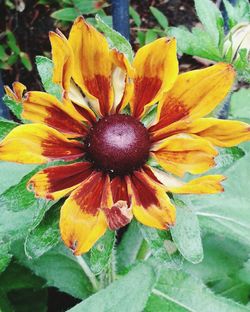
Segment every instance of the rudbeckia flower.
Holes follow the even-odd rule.
[[[133,216],[145,225],[159,229],[166,230],[175,223],[175,208],[166,192],[185,194],[210,194],[224,191],[221,182],[225,177],[218,175],[211,175],[199,177],[188,182],[183,182],[180,178],[187,174],[201,174],[215,166],[216,146],[225,147],[233,146],[250,138],[249,126],[243,122],[205,117],[224,99],[233,84],[235,73],[231,65],[220,63],[205,69],[193,71],[178,75],[178,67],[175,39],[161,38],[139,49],[131,65],[124,54],[114,49],[110,49],[105,37],[80,17],[74,23],[67,40],[60,31],[50,33],[54,70],[53,79],[55,83],[60,84],[63,90],[62,101],[47,93],[33,91],[20,95],[24,90],[24,86],[16,83],[14,92],[7,88],[8,94],[22,103],[23,109],[22,117],[32,123],[18,126],[9,133],[0,144],[0,159],[20,163],[41,164],[56,160],[64,160],[65,164],[46,168],[33,176],[28,185],[38,197],[56,200],[68,196],[61,209],[60,228],[63,241],[77,255],[87,252],[100,237],[105,233],[106,229],[117,230],[130,222]],[[146,127],[141,121],[153,105],[158,104],[156,118]],[[150,166],[148,162],[150,157],[158,164],[158,168]],[[128,103],[130,108],[131,115],[123,113]]]

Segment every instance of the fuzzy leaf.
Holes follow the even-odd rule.
[[[97,27],[104,33],[108,40],[111,48],[115,48],[125,54],[130,61],[132,61],[133,57],[133,52],[132,48],[130,44],[121,34],[114,30],[110,27],[98,16],[96,16],[97,23]]]
[[[177,212],[176,219],[176,224],[170,229],[172,237],[178,249],[185,259],[194,264],[201,262],[203,258],[203,249],[202,245],[200,229],[198,219],[194,212],[190,208],[189,206],[182,201],[175,199],[175,203]]]
[[[160,277],[146,306],[145,312],[155,312],[157,307],[159,311],[174,311],[207,312],[246,312],[250,310],[248,308],[233,301],[216,295],[198,279],[193,277],[182,271],[175,271],[177,270],[163,268],[160,273]]]
[[[3,100],[5,104],[11,111],[19,120],[22,120],[22,118],[21,116],[23,108],[21,103],[19,102],[17,102],[8,96],[6,94],[3,98]]]
[[[18,126],[18,123],[5,119],[1,117],[0,118],[0,140],[1,140],[13,129],[17,126]]]
[[[133,219],[128,228],[122,237],[122,239],[117,248],[117,265],[119,270],[120,270],[125,267],[128,267],[134,263],[136,259],[138,253],[143,240],[143,238],[139,229],[137,222]]]
[[[204,27],[216,45],[217,47],[219,44],[220,40],[223,33],[223,19],[219,9],[218,8],[211,0],[195,0],[195,6],[197,14]]]
[[[92,247],[90,255],[90,267],[92,271],[96,274],[100,274],[105,268],[112,260],[112,252],[115,242],[115,231],[113,231],[107,230],[104,236],[99,239],[96,244]]]
[[[40,221],[43,215],[48,208],[53,202],[48,203],[45,201],[36,199],[33,193],[28,191],[26,188],[27,183],[31,176],[38,170],[36,169],[22,179],[20,183],[16,185],[11,187],[3,193],[0,197],[0,236],[5,242],[12,241],[27,234],[29,228],[34,226],[35,223]]]
[[[26,255],[30,258],[37,258],[44,254],[59,243],[60,239],[59,223],[60,213],[60,209],[63,202],[60,201],[54,205],[49,211],[47,211],[42,221],[33,229],[29,233],[26,238],[25,243],[25,251]]]
[[[123,312],[139,312],[144,311],[144,307],[151,292],[151,290],[156,280],[156,276],[154,270],[148,265],[144,264],[140,264],[135,267],[126,275],[122,277],[103,290],[85,300],[68,311],[69,312],[80,312],[84,311],[93,312],[118,312],[116,311]]]
[[[56,84],[52,81],[53,73],[53,62],[49,59],[43,56],[36,56],[36,61],[37,69],[41,79],[45,91],[56,97],[60,100],[62,99],[62,87],[57,84]]]
[[[23,248],[23,242],[22,241],[14,243],[12,247],[11,252],[15,256],[19,263],[31,270],[38,276],[46,280],[46,285],[51,287],[55,287],[59,289],[63,292],[65,292],[77,298],[83,299],[87,297],[90,293],[91,287],[87,278],[75,258],[70,251],[63,245],[59,245],[48,252],[44,254],[37,259],[28,259],[25,254]]]

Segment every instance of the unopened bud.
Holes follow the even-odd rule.
[[[239,56],[239,51],[242,49],[247,49],[247,56],[249,59],[250,51],[250,23],[240,23],[233,27],[228,34],[225,39],[223,48],[223,52],[224,56],[229,57],[229,61],[233,62],[232,61],[236,60]]]

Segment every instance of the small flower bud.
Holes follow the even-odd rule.
[[[232,62],[232,61],[236,60],[239,56],[239,51],[242,49],[247,49],[247,54],[248,58],[250,54],[250,23],[240,23],[238,24],[232,28],[226,37],[224,42],[223,51],[224,56],[228,56],[230,60],[227,60]]]

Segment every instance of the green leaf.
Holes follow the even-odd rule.
[[[36,169],[22,179],[20,183],[16,185],[11,187],[3,193],[0,197],[0,212],[1,216],[0,221],[0,237],[6,242],[11,241],[20,237],[26,235],[30,227],[34,226],[35,223],[40,221],[43,215],[48,208],[54,202],[47,202],[43,200],[36,199],[33,193],[28,191],[26,187],[29,180],[37,171]]]
[[[163,268],[160,273],[160,277],[146,306],[145,312],[166,311],[173,311],[212,312],[246,312],[250,310],[246,307],[236,303],[231,300],[216,295],[209,289],[198,279],[193,277],[182,271],[175,271],[177,270]],[[175,309],[171,309],[173,305]],[[159,307],[158,311],[155,307]]]
[[[237,24],[237,15],[235,7],[227,0],[223,0],[223,3],[226,9],[226,10],[228,17],[230,29]]]
[[[104,33],[108,40],[111,48],[115,48],[117,49],[126,55],[130,62],[133,58],[133,51],[131,46],[129,42],[120,34],[116,31],[114,30],[110,27],[97,15],[96,18],[97,22],[97,26],[99,30],[100,30]]]
[[[242,267],[244,262],[248,259],[249,249],[245,246],[233,240],[224,237],[220,235],[206,234],[203,238],[204,257],[203,261],[195,266],[187,262],[185,262],[183,267],[185,271],[196,277],[201,279],[205,283],[209,283],[227,279],[231,277],[237,276],[239,271]]]
[[[9,252],[9,244],[4,244],[0,242],[0,273],[1,273],[6,269],[9,264],[11,260],[12,256]]]
[[[230,109],[230,114],[231,118],[235,119],[239,119],[243,121],[245,121],[250,120],[250,112],[249,108],[250,98],[250,89],[241,88],[239,91],[233,93],[231,98]]]
[[[215,170],[220,169],[218,168],[223,168],[225,169],[229,167],[236,161],[242,158],[245,154],[245,152],[240,148],[236,146],[235,147],[227,148],[218,148],[219,152],[219,154],[215,159],[216,163],[216,167]]]
[[[243,268],[239,271],[239,276],[241,280],[242,281],[243,281],[250,285],[250,259],[248,259],[245,263]]]
[[[192,28],[192,33],[184,27],[171,27],[169,30],[169,34],[177,39],[177,46],[179,51],[186,54],[200,57],[210,59],[216,61],[221,61],[222,57],[220,52],[218,48],[214,43],[208,33],[201,29],[197,27]]]
[[[91,288],[91,286],[86,276],[79,265],[76,259],[72,254],[64,245],[59,245],[43,255],[37,259],[28,259],[25,254],[23,248],[23,244],[21,240],[20,242],[16,242],[12,246],[11,252],[15,256],[19,263],[33,271],[37,276],[41,277],[46,280],[46,285],[51,287],[55,287],[59,289],[63,292],[65,292],[77,298],[83,299],[89,296]]]
[[[96,244],[92,247],[90,255],[90,267],[94,274],[99,274],[109,265],[112,260],[112,252],[115,242],[115,232],[113,231],[107,230],[104,236],[99,239]]]
[[[96,1],[90,0],[73,0],[73,3],[75,7],[76,7],[78,11],[78,15],[83,14],[87,14],[85,15],[92,14],[98,12],[101,8],[96,7]]]
[[[122,237],[122,239],[117,248],[117,262],[118,270],[122,270],[122,269],[130,266],[135,262],[141,245],[143,240],[140,230],[138,226],[137,221],[134,220],[130,223],[128,228]]]
[[[49,59],[43,56],[36,56],[36,61],[37,69],[42,81],[43,86],[46,92],[50,93],[50,94],[55,96],[58,100],[62,100],[62,89],[60,85],[56,84],[52,81],[53,73],[53,62]]]
[[[131,6],[129,8],[129,13],[137,27],[140,27],[141,23],[141,19],[140,16],[135,9]]]
[[[6,33],[7,39],[7,43],[9,47],[15,54],[19,55],[20,51],[20,50],[17,44],[16,39],[13,33],[9,29]]]
[[[1,117],[0,118],[0,140],[1,140],[13,129],[17,126],[18,126],[18,123],[5,119]]]
[[[203,249],[202,245],[200,229],[198,219],[194,212],[193,212],[189,206],[182,201],[175,199],[176,209],[176,224],[170,229],[172,238],[178,249],[185,259],[189,261],[194,264],[201,262],[203,258]]]
[[[105,311],[114,312],[128,312],[139,312],[144,311],[144,307],[151,292],[151,290],[156,280],[156,275],[152,268],[148,265],[144,264],[139,264],[130,271],[129,273],[113,283],[105,289],[101,290],[97,294],[93,295],[84,301],[67,311],[74,312],[80,312],[84,311],[93,312],[99,311],[100,312],[107,312]]]
[[[33,229],[29,233],[26,238],[24,247],[26,255],[30,258],[37,258],[44,254],[59,243],[60,239],[59,223],[60,213],[60,209],[63,202],[59,201],[48,211],[46,213],[42,221]]]
[[[23,108],[22,105],[22,103],[18,102],[17,102],[8,96],[6,94],[3,98],[3,100],[5,104],[11,111],[19,120],[23,120],[21,116]]]
[[[223,33],[223,19],[219,9],[218,8],[211,0],[195,0],[195,6],[197,14],[199,18],[207,32],[213,40],[216,46],[218,46],[220,42],[221,36]]]
[[[37,166],[33,165],[29,165],[19,164],[7,162],[0,162],[0,195],[10,187],[18,183],[21,179],[23,177],[30,172]]]
[[[56,11],[51,14],[51,16],[52,18],[64,21],[68,21],[72,22],[73,21],[78,17],[79,13],[76,9],[72,7],[73,8],[64,8]]]
[[[150,10],[151,12],[161,27],[166,31],[168,27],[168,22],[167,18],[161,11],[156,8],[152,6],[151,5]]]
[[[145,240],[148,244],[150,249],[150,252],[154,258],[155,259],[169,267],[178,268],[182,266],[182,257],[180,257],[174,244],[170,239],[170,235],[168,232],[159,230],[139,224],[138,225]]]
[[[44,281],[40,278],[33,274],[31,271],[24,267],[20,265],[13,262],[8,267],[1,275],[0,284],[0,288],[5,290],[7,292],[18,289],[36,289],[40,288],[44,285]]]
[[[250,246],[250,236],[249,238],[250,225],[248,221],[250,217],[249,200],[250,202],[249,183],[249,172],[248,168],[250,160],[250,154],[247,154],[236,162],[229,168],[224,170],[219,170],[219,172],[227,177],[226,181],[224,183],[225,192],[220,194],[199,196],[189,196],[192,203],[192,208],[195,209],[200,221],[200,226],[204,229],[210,232],[219,234]]]
[[[148,44],[157,39],[157,33],[152,29],[151,29],[147,31],[145,37],[145,44]]]
[[[22,63],[27,70],[30,71],[32,70],[32,64],[27,53],[23,52],[20,52],[20,58]]]
[[[13,308],[6,294],[3,290],[0,289],[0,311],[3,312],[16,312],[13,309]]]

